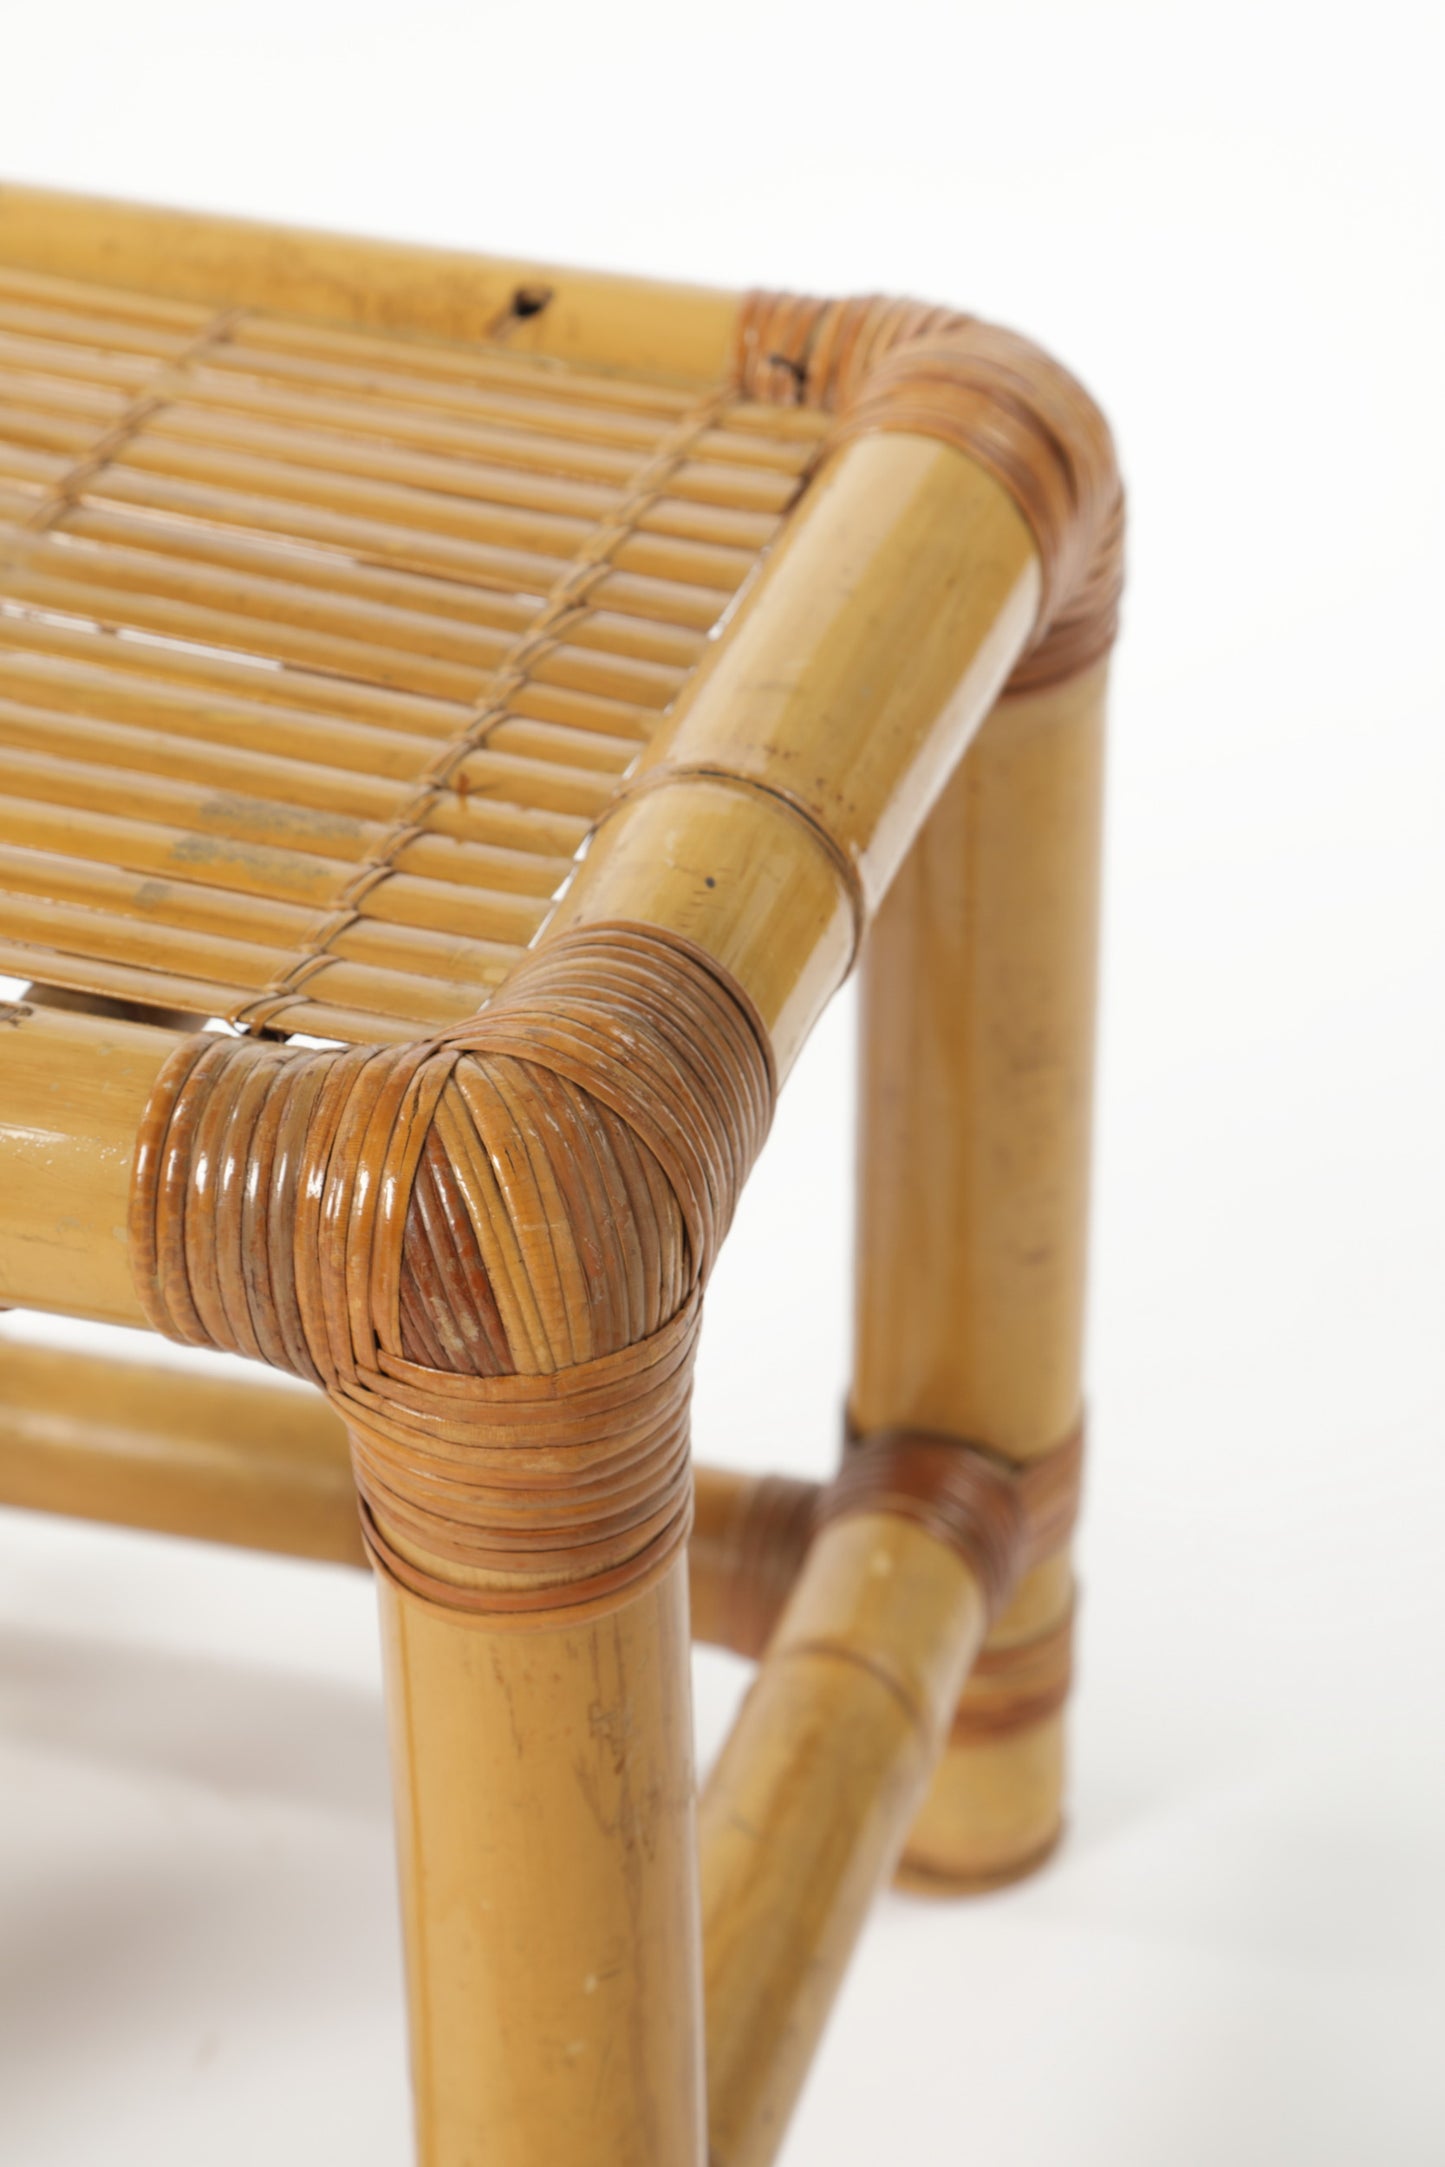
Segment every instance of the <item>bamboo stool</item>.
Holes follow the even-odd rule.
[[[1023,339],[935,307],[724,294],[306,234],[0,188],[0,970],[30,989],[0,1013],[0,1299],[258,1356],[306,1381],[293,1394],[6,1344],[0,1354],[0,1496],[8,1502],[376,1568],[393,1747],[420,2161],[427,2167],[758,2167],[773,2157],[872,1896],[893,1872],[939,1890],[983,1887],[1036,1865],[1058,1835],[1072,1599],[1103,709],[1121,574],[1121,497],[1107,427],[1078,384]],[[827,1487],[690,1470],[687,1407],[702,1291],[781,1082],[828,997],[861,958],[863,1001],[855,1374],[842,1472]],[[761,1659],[734,1733],[697,1805],[688,1701],[691,1630]]]

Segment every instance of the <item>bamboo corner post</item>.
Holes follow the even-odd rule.
[[[998,704],[921,833],[872,929],[863,972],[857,1250],[857,1350],[850,1419],[858,1434],[898,1427],[979,1440],[1024,1466],[1056,1446],[1080,1424],[1089,1184],[1102,765],[1107,663],[1099,658],[1060,683],[1018,691]],[[906,1852],[905,1879],[934,1892],[990,1885],[1026,1870],[1051,1849],[1061,1827],[1064,1702],[1069,1682],[1074,1592],[1066,1545],[1030,1573],[995,1628],[958,1710],[951,1739]]]
[[[420,2167],[764,2167],[773,2158],[873,1895],[895,1870],[971,1883],[1030,1863],[1054,1829],[1075,1497],[1102,664],[1118,600],[1121,499],[1107,426],[1074,380],[1023,339],[913,302],[721,295],[0,189],[0,452],[0,966],[37,990],[0,1014],[0,1300],[134,1325],[270,1363],[313,1391],[238,1390],[1,1349],[0,1497],[376,1568],[391,1737]],[[706,1283],[784,1081],[813,1022],[865,956],[858,1339],[849,1455],[827,1486],[692,1471],[689,1396]],[[691,1745],[690,1628],[760,1657],[754,1686],[698,1806]]]

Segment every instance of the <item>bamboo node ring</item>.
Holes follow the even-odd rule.
[[[1071,677],[1107,653],[1116,635],[1123,580],[1124,500],[1111,434],[1101,410],[1074,377],[1029,339],[943,307],[873,295],[835,302],[757,290],[746,297],[739,316],[734,355],[734,375],[744,395],[767,403],[816,407],[838,417],[824,450],[831,454],[865,433],[902,430],[943,440],[989,472],[1011,496],[1034,536],[1042,575],[1042,595],[1033,637],[1010,679],[1009,691],[1035,690]]]

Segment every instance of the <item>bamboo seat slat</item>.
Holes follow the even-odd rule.
[[[131,394],[155,375],[157,364],[143,356],[110,352],[100,349],[38,339],[0,329],[0,368],[42,376],[62,382]]]
[[[485,474],[492,486],[475,492],[486,495],[509,486],[525,501],[523,482],[506,483],[505,476],[529,477],[537,499],[625,487],[637,463],[639,445],[611,446],[521,427],[507,428],[456,419],[428,420],[387,403],[291,396],[238,385],[227,399],[206,383],[169,410],[156,433],[218,439],[245,447],[273,444],[320,465],[364,455],[382,473],[412,455],[416,471],[459,494],[470,474]],[[767,467],[710,456],[693,461],[671,483],[673,496],[723,511],[777,515],[788,503],[802,461]],[[441,475],[429,462],[446,462]]]
[[[445,743],[464,725],[467,703],[393,690],[378,700],[383,690],[360,679],[313,673],[296,664],[282,668],[261,656],[232,653],[124,625],[108,633],[83,608],[71,616],[8,613],[0,607],[0,670],[9,669],[7,651],[38,653],[85,665],[96,661],[113,671],[144,676],[150,683],[171,681],[195,688],[203,698],[229,695],[246,707],[280,707],[392,737],[403,731],[418,739]],[[647,738],[649,718],[645,711],[540,678],[515,688],[510,711],[529,719],[639,744]],[[484,691],[491,679],[479,679]]]
[[[229,609],[156,591],[129,564],[90,560],[81,552],[39,550],[10,579],[11,597],[52,616],[82,620],[109,634],[144,633],[266,665],[278,665],[463,706],[487,695],[495,682],[495,664],[505,658],[505,646],[467,662],[448,659],[419,645],[391,649],[296,619],[316,612],[263,610],[264,596],[250,595],[250,610]],[[530,701],[534,720],[550,720],[640,744],[648,738],[653,715],[669,705],[677,680],[560,650],[542,659]],[[204,591],[204,578],[180,576],[164,583]],[[96,573],[113,570],[123,585],[98,585]],[[365,627],[366,612],[355,611],[351,622]]]
[[[10,598],[60,616],[91,621],[104,633],[147,632],[202,648],[304,668],[326,675],[456,703],[467,703],[479,689],[479,670],[420,653],[360,642],[303,625],[178,599],[139,583],[101,584],[108,561],[88,562],[84,553],[52,550],[32,552],[26,566],[11,570],[8,581]]]
[[[223,696],[198,697],[186,688],[141,675],[126,675],[61,654],[0,650],[0,695],[16,705],[35,707],[270,754],[275,759],[371,777],[377,782],[415,782],[426,753],[415,737],[284,706],[273,708]],[[516,861],[516,876],[498,883],[550,894],[565,872],[573,841],[569,836],[540,836],[535,848],[501,851],[501,858]],[[598,736],[593,742],[613,761],[625,741]],[[567,734],[576,764],[585,765],[582,734]]]
[[[43,985],[94,994],[200,1018],[223,1016],[236,1001],[235,990],[223,983],[190,978],[175,970],[139,968],[83,954],[73,954],[38,942],[0,941],[0,975]]]
[[[241,335],[208,355],[193,370],[187,395],[196,402],[264,411],[296,406],[304,412],[320,412],[333,402],[358,416],[369,414],[416,431],[513,428],[530,436],[545,435],[573,445],[646,451],[656,435],[656,419],[630,409],[548,397],[533,381],[472,376],[439,380],[259,351]],[[751,408],[730,411],[698,441],[706,459],[795,473],[812,459],[823,431],[817,415],[805,409]]]
[[[100,425],[109,424],[123,411],[127,396],[124,388],[92,385],[76,380],[0,364],[0,406],[8,417],[12,412],[26,407],[51,413],[81,415]]]
[[[93,316],[39,303],[28,303],[0,296],[0,330],[29,338],[90,346],[103,352],[132,353],[165,360],[184,350],[192,327],[160,326],[111,313]]]
[[[337,549],[361,564],[450,580],[513,597],[540,597],[557,575],[556,562],[542,556],[335,512],[240,491],[222,491],[164,475],[130,476],[111,466],[86,494],[87,505],[166,515],[244,536],[272,536],[300,545]],[[593,592],[614,610],[706,632],[727,606],[730,591],[688,581],[673,581],[613,570]]]
[[[26,751],[0,744],[0,791],[9,798],[32,799],[67,813],[90,812],[107,819],[129,819],[175,831],[199,865],[209,845],[256,846],[287,860],[298,855],[360,866],[385,838],[387,823],[187,780],[170,773],[164,776]],[[472,796],[513,784],[524,774],[539,796],[551,793],[556,811],[574,811],[586,819],[610,796],[609,779],[574,770],[546,769],[528,757],[482,752],[468,764],[475,780],[466,802],[449,810],[450,823],[473,822]],[[444,879],[466,880],[467,842],[446,830],[430,838],[433,853],[425,857],[426,835],[406,844],[397,861]],[[485,830],[487,806],[475,807],[476,827]]]
[[[22,549],[28,576],[49,573],[63,582],[103,579],[107,586],[236,618],[255,617],[270,625],[284,623],[300,634],[333,637],[350,648],[419,655],[470,669],[472,683],[503,657],[511,640],[505,628],[472,624],[455,612],[439,617],[395,599],[384,576],[372,579],[369,593],[338,592],[324,565],[308,560],[302,579],[279,552],[264,560],[265,570],[245,564],[212,564],[186,546],[186,537],[134,522],[148,548],[132,549],[129,538],[110,540],[103,549],[88,546],[94,529],[70,519],[60,537],[31,542]],[[683,671],[649,659],[619,657],[564,645],[543,659],[538,674],[624,703],[662,709],[677,695]],[[21,599],[15,574],[11,574],[10,594]],[[380,675],[362,656],[367,676]],[[8,539],[0,528],[0,553]]]
[[[331,356],[358,366],[374,363],[444,380],[511,382],[528,388],[534,396],[607,404],[648,412],[665,424],[686,413],[696,399],[696,391],[655,377],[598,371],[585,366],[510,354],[501,346],[474,345],[290,318],[259,308],[245,313],[245,336],[254,347],[273,352],[325,359]]]
[[[266,496],[328,513],[352,515],[388,526],[431,531],[444,538],[527,552],[555,564],[574,558],[598,523],[578,514],[499,503],[339,469],[318,469],[146,433],[130,443],[111,471],[133,479],[137,474],[202,483],[224,491],[259,487]],[[751,543],[715,542],[639,527],[622,540],[615,554],[616,565],[662,578],[736,591],[771,534],[760,534]]]
[[[273,763],[264,755],[228,740],[180,740],[162,732],[20,705],[0,692],[0,746],[82,765],[92,762],[225,789],[261,793],[263,785],[275,775]],[[383,822],[393,815],[404,794],[396,784],[367,774],[314,767],[293,759],[286,771],[287,801],[293,806]]]
[[[370,429],[303,413],[260,416],[180,403],[168,410],[147,433],[152,440],[192,440],[296,466],[375,479],[470,500],[595,522],[608,514],[626,481],[629,462],[620,462],[623,472],[570,474],[553,462],[489,459],[472,444],[440,449],[395,438],[383,427],[389,410],[381,409]]]
[[[336,909],[349,869],[345,863],[226,838],[208,838],[209,849],[198,849],[194,838],[166,826],[79,808],[61,808],[0,792],[0,831],[27,855],[41,854],[56,866],[111,866],[147,882],[183,885],[194,891],[201,909],[208,892],[220,893],[232,924],[247,933],[277,904],[303,910],[309,927]],[[443,881],[411,869],[413,860],[358,901],[358,918],[461,937],[518,952],[532,936],[546,911],[546,899],[487,885],[485,862],[473,866],[479,876],[470,884],[458,878]],[[67,893],[72,881],[57,869],[56,877]],[[290,921],[299,941],[303,936],[299,919]]]
[[[287,949],[228,937],[150,916],[134,916],[0,890],[0,941],[32,943],[104,964],[177,971],[191,979],[229,988],[232,1000],[267,986],[285,959]],[[395,1020],[412,1019],[437,1028],[475,1012],[506,974],[516,952],[491,956],[469,945],[453,957],[478,973],[470,978],[458,970],[421,972],[403,939],[394,935],[389,942],[379,936],[354,940],[323,967],[330,993],[341,1005]],[[402,953],[407,959],[398,969],[374,960],[379,952]]]
[[[10,445],[43,452],[50,451],[74,455],[84,451],[97,434],[97,418],[86,414],[75,415],[33,400],[10,396],[8,391],[3,394],[6,433]]]
[[[70,463],[63,455],[34,450],[7,437],[0,440],[0,477],[19,483],[30,489],[41,490],[54,486],[62,480]]]
[[[0,613],[0,650],[13,646],[71,653],[78,661],[99,655],[108,666],[232,692],[249,701],[286,706],[303,705],[319,713],[445,739],[458,727],[466,705],[454,699],[406,692],[366,681],[325,674],[222,651],[210,645],[120,624],[109,634],[81,606],[68,613],[20,613],[12,605]]]
[[[808,481],[827,421],[808,409],[755,404],[724,383],[573,362],[459,338],[184,300],[0,263],[0,951],[13,974],[157,1007],[347,1039],[406,1039],[465,1016],[490,997],[537,934],[586,839],[702,660],[712,635]]]
[[[62,532],[67,539],[111,543],[117,551],[149,551],[160,558],[177,558],[189,569],[203,564],[276,582],[282,587],[315,589],[338,605],[352,599],[366,603],[372,616],[394,610],[404,619],[419,619],[424,637],[449,636],[438,623],[450,619],[478,644],[494,639],[488,659],[528,624],[531,612],[525,599],[449,579],[361,563],[330,548],[263,536],[242,536],[187,520],[112,511],[86,503],[68,514]],[[597,609],[571,626],[565,652],[595,651],[676,673],[665,680],[668,698],[704,652],[701,637],[688,629]]]
[[[0,845],[0,892],[13,899],[30,896],[183,926],[187,930],[225,934],[235,921],[234,899],[230,891],[212,889],[194,881],[157,879],[154,875],[132,872],[120,863],[5,843]],[[255,940],[278,948],[304,939],[317,913],[300,905],[257,896],[251,899],[247,922]]]
[[[202,327],[212,312],[204,305],[126,288],[98,284],[0,261],[0,293],[13,301],[82,310],[192,332]]]

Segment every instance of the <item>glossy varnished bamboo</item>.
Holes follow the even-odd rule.
[[[1079,1416],[1089,1187],[1105,665],[1061,686],[999,703],[924,827],[871,929],[863,974],[854,1422],[862,1431],[899,1424],[969,1438],[1024,1461],[1060,1442]],[[1049,1848],[1059,1829],[1063,1774],[1063,1718],[1057,1713],[1003,1738],[959,1739],[946,1755],[907,1852],[909,1873],[940,1886],[986,1883],[1024,1868]],[[992,1634],[994,1649],[1033,1641],[1059,1627],[1073,1602],[1069,1559],[1058,1556],[1027,1577]]]
[[[148,1321],[132,1277],[127,1235],[130,1183],[137,1136],[154,1083],[178,1042],[176,1034],[150,1026],[70,1014],[23,1002],[0,1006],[0,1303],[147,1328]]]
[[[602,1619],[556,1629],[496,1631],[419,1603],[385,1581],[380,1589],[409,1987],[412,2060],[420,2167],[572,2167],[584,2159],[601,2167],[702,2167],[703,2056],[686,1572],[680,1557],[659,1585]]]
[[[1038,562],[1026,524],[999,484],[949,447],[899,433],[854,442],[830,463],[771,553],[726,634],[697,672],[619,803],[608,812],[548,933],[591,919],[630,917],[683,933],[720,961],[757,1006],[784,1074],[849,966],[857,936],[1028,637],[1039,600]]]
[[[986,1627],[983,1593],[959,1554],[913,1522],[881,1512],[837,1521],[819,1533],[748,1697],[704,1791],[700,1819],[706,1972],[710,2167],[763,2167],[774,2158],[869,1907],[894,1866],[946,1735],[953,1706]]]
[[[318,1393],[267,1381],[251,1384],[182,1367],[111,1359],[5,1337],[0,1339],[0,1503],[292,1556],[356,1565],[365,1563],[345,1430]]]
[[[611,368],[713,380],[722,375],[730,350],[737,304],[735,295],[694,286],[560,269],[545,264],[335,235],[5,184],[0,185],[0,260],[79,280],[102,281],[183,302],[259,308],[387,331],[407,331],[470,344],[500,335],[518,351]]]

